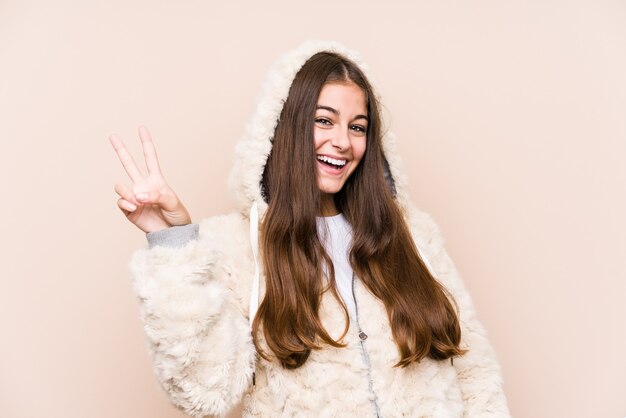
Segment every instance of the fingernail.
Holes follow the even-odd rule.
[[[128,206],[128,210],[133,211],[134,211],[138,208],[133,204],[128,203],[130,204],[126,205]]]
[[[144,193],[140,193],[136,195],[136,199],[139,201],[144,201],[148,200],[148,194]]]

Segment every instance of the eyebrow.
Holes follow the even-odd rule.
[[[328,106],[321,105],[317,105],[316,109],[319,110],[319,109],[326,110],[336,115],[339,115],[340,113],[338,110]],[[355,120],[360,119],[364,119],[369,121],[369,119],[367,115],[359,114],[352,119]]]

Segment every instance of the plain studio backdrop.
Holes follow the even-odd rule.
[[[113,183],[128,179],[106,138],[117,132],[143,164],[136,126],[144,123],[152,132],[165,176],[197,219],[234,209],[225,181],[233,160],[233,148],[254,108],[267,69],[279,56],[308,39],[336,40],[362,53],[381,92],[390,129],[398,135],[413,200],[439,222],[451,254],[467,284],[501,362],[510,409],[515,417],[622,417],[626,415],[626,220],[626,4],[623,0],[525,1],[236,1],[36,1],[0,0],[0,151],[2,269],[0,295],[0,416],[10,418],[183,417],[168,401],[153,375],[127,265],[132,252],[146,245],[144,234],[127,222],[117,207]]]

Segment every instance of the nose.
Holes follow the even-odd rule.
[[[349,133],[347,129],[346,130],[339,128],[334,133],[331,138],[331,145],[335,148],[341,151],[344,151],[348,149],[350,145],[350,140]]]

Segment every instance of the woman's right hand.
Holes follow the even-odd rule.
[[[115,184],[115,191],[119,195],[118,206],[129,221],[145,232],[153,232],[173,226],[191,224],[191,218],[187,210],[174,192],[167,183],[161,173],[155,148],[147,128],[140,126],[139,133],[148,173],[147,177],[142,175],[121,139],[115,135],[111,135],[109,139],[123,166],[133,184],[132,189],[121,183]]]

